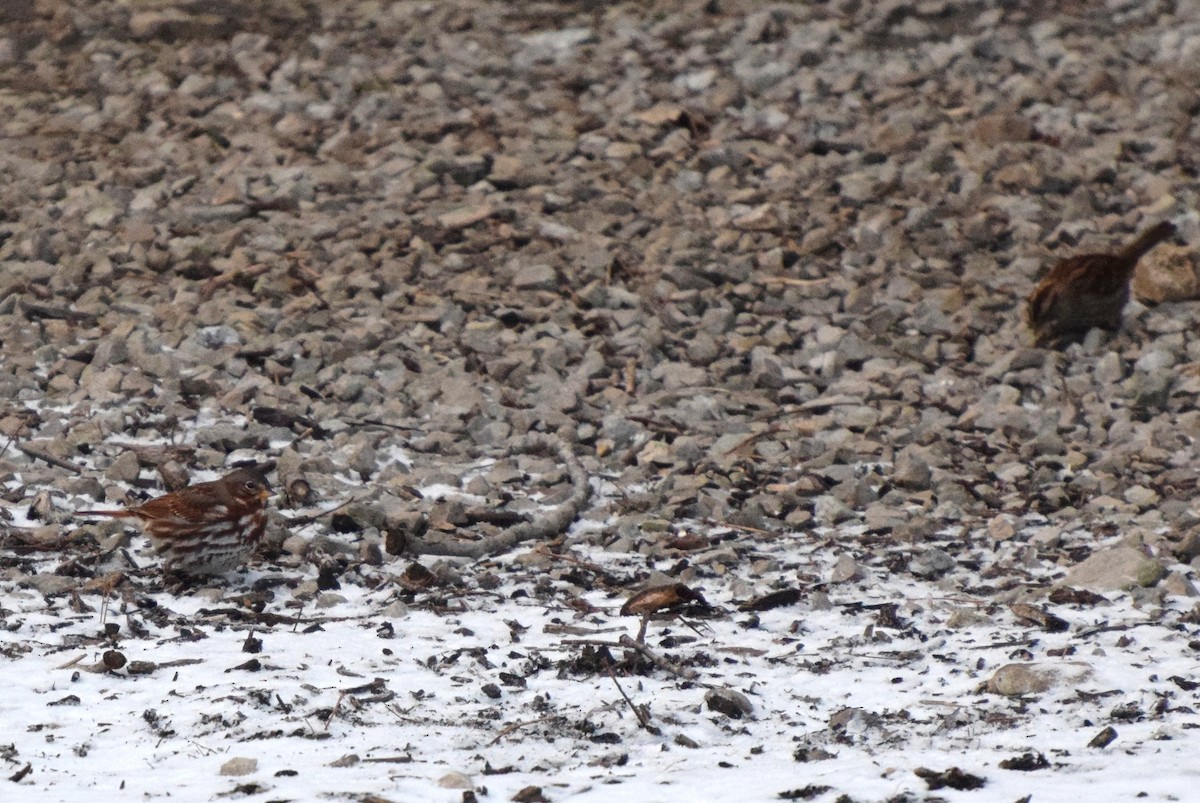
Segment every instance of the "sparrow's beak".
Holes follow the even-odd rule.
[[[271,491],[265,488],[259,492],[258,497],[259,501],[266,502],[272,495]]]

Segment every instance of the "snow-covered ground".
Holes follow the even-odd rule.
[[[655,569],[644,557],[595,549],[578,536],[556,552],[530,545],[498,560],[461,565],[460,583],[413,591],[398,582],[408,560],[349,567],[336,588],[307,594],[313,567],[280,570],[264,565],[229,577],[229,585],[180,594],[143,592],[152,577],[135,578],[107,596],[95,590],[48,595],[5,581],[0,606],[1,751],[10,777],[4,799],[92,802],[99,797],[188,800],[462,800],[467,786],[481,799],[508,800],[534,785],[547,800],[899,800],[938,797],[949,800],[1190,799],[1198,716],[1195,711],[1196,625],[1179,610],[1139,611],[1123,593],[1098,606],[1048,606],[1072,626],[1060,634],[1035,630],[1001,606],[968,591],[980,579],[959,568],[935,583],[883,570],[859,531],[772,536],[715,529],[724,552],[698,565],[689,584],[715,607],[713,614],[652,621],[643,654],[616,644],[637,631],[638,619],[618,615],[626,594],[603,590],[608,581]],[[1079,681],[1011,699],[984,688],[997,667],[1016,662],[1079,668]],[[914,770],[953,768],[984,780],[980,791],[931,791]],[[736,719],[705,703],[713,688],[740,691],[753,710]],[[793,603],[757,612],[738,609],[750,599],[781,588],[797,590]],[[824,584],[837,554],[856,554],[861,579]],[[999,762],[1028,755],[1037,770],[1002,769]],[[1117,735],[1106,748],[1088,745],[1109,724]],[[104,655],[118,650],[127,663],[106,672]],[[1019,542],[997,545],[990,559],[1005,560]],[[1029,570],[1034,588],[1049,576],[1051,566]],[[605,648],[616,663],[609,670],[594,651]],[[46,557],[39,564],[50,572],[62,559]],[[631,706],[644,707],[645,729]],[[581,521],[576,536],[596,528]]]

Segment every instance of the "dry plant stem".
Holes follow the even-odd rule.
[[[402,764],[412,763],[415,759],[411,756],[390,756],[388,757],[367,758],[362,759],[363,763],[379,763]]]
[[[243,278],[256,278],[266,273],[271,269],[271,265],[263,263],[227,271],[208,280],[201,288],[201,297],[205,300],[210,299],[217,290]]]
[[[522,728],[551,720],[561,719],[561,715],[555,714],[551,714],[532,720],[512,723],[503,728],[491,742],[489,742],[489,746],[493,746],[506,736]]]
[[[68,536],[63,536],[47,541],[36,541],[32,534],[23,533],[19,528],[6,526],[0,533],[0,542],[7,548],[33,552],[37,551],[44,552],[58,552],[71,545],[73,539]]]
[[[343,699],[346,695],[346,692],[340,692],[328,717],[325,722],[324,730],[328,731],[333,718],[339,711]]]
[[[21,300],[17,303],[28,318],[49,319],[59,319],[78,324],[94,325],[96,318],[94,314],[76,311],[61,307]]]
[[[17,443],[16,448],[23,453],[32,458],[40,460],[47,463],[79,475],[83,473],[83,469],[69,462],[53,456],[25,444]]]
[[[378,427],[392,430],[410,432],[418,431],[420,427],[395,424],[376,419],[362,419],[355,421],[349,421],[350,424],[360,427],[368,427],[366,426]]]
[[[333,508],[321,512],[294,517],[281,516],[287,523],[289,527],[303,526],[313,522],[325,516],[330,515],[342,509],[356,501],[356,498],[351,498]]]
[[[814,279],[803,279],[791,277],[779,276],[769,276],[756,280],[764,284],[777,284],[802,288],[819,287],[829,283],[830,279],[825,277]]]
[[[699,681],[699,674],[693,670],[680,666],[660,656],[643,643],[638,643],[627,635],[622,635],[619,640],[619,645],[634,649],[661,668],[689,681]]]
[[[1042,641],[1042,637],[1030,637],[1032,638],[1017,639],[1001,642],[995,642],[979,645],[971,645],[965,649],[978,650],[1002,648],[1011,648],[1015,647],[1028,646]]]
[[[514,526],[497,535],[476,541],[453,541],[410,537],[405,544],[405,552],[409,554],[439,555],[471,558],[475,559],[504,552],[525,541],[550,538],[566,530],[575,519],[589,498],[591,490],[588,475],[576,457],[566,446],[554,439],[538,436],[531,436],[521,443],[519,451],[526,453],[555,453],[566,467],[573,487],[570,496],[561,505],[537,519]]]
[[[140,464],[153,466],[157,468],[169,460],[177,460],[182,463],[186,463],[194,457],[196,448],[182,445],[145,445],[113,440],[105,443],[106,449],[112,451],[130,451],[134,452]]]
[[[543,545],[539,545],[535,550],[539,555],[543,555],[549,559],[573,564],[602,575],[606,573],[606,570],[598,564],[581,559],[568,554],[554,552],[547,548]]]
[[[753,527],[748,525],[738,524],[724,520],[706,519],[705,522],[715,526],[762,535],[771,536],[776,534],[768,530]]]
[[[1079,631],[1076,635],[1080,638],[1085,638],[1103,632],[1120,632],[1139,627],[1156,625],[1161,623],[1157,621],[1140,621],[1128,623],[1099,625],[1088,629]]]
[[[654,735],[661,735],[661,729],[651,723],[648,715],[642,706],[636,705],[624,691],[617,680],[610,665],[608,669],[608,674],[614,685],[637,719],[639,723],[640,727]]]

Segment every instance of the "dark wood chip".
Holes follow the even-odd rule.
[[[766,611],[775,608],[797,604],[801,599],[801,591],[793,587],[772,592],[741,604],[738,610],[745,611]]]
[[[949,788],[961,791],[981,789],[987,781],[983,778],[966,772],[956,767],[952,767],[945,770],[938,771],[925,768],[918,768],[913,772],[927,782],[928,788],[932,791],[944,788]]]

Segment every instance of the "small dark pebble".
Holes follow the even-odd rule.
[[[102,660],[107,670],[113,671],[123,668],[127,662],[127,658],[119,651],[115,650],[108,650],[103,653]]]
[[[361,532],[363,528],[361,524],[354,518],[344,513],[337,513],[330,517],[330,526],[333,531],[339,533],[354,533]]]
[[[543,794],[541,787],[535,786],[527,786],[516,793],[511,799],[516,803],[549,803],[549,799]]]
[[[326,564],[319,569],[317,581],[318,589],[323,591],[336,590],[341,588],[338,578],[341,569],[337,566],[332,564]]]
[[[709,709],[726,715],[734,719],[739,719],[752,713],[753,709],[749,700],[745,695],[730,689],[710,689],[705,696],[705,701]]]

